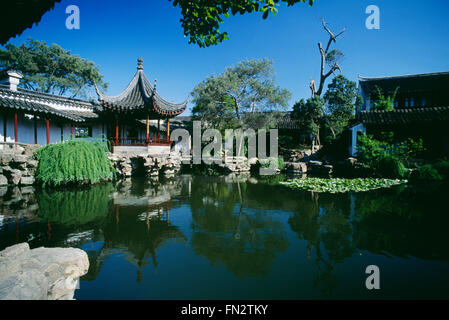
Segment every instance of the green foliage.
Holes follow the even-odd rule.
[[[436,170],[437,170],[439,174],[443,176],[445,180],[449,181],[449,160],[447,159],[440,159],[434,166]]]
[[[273,66],[273,62],[267,59],[262,60],[246,60],[233,67],[228,68],[225,72],[217,76],[211,76],[195,87],[192,93],[194,107],[192,111],[195,120],[200,120],[209,127],[221,130],[244,127],[258,128],[273,126],[274,117],[278,116],[278,111],[286,108],[291,95],[289,91],[276,86]]]
[[[291,188],[316,192],[338,193],[351,192],[363,192],[381,188],[387,188],[396,185],[407,183],[407,180],[377,179],[373,179],[369,178],[365,179],[360,178],[358,179],[348,179],[336,178],[332,179],[316,178],[298,178],[285,182],[281,182],[281,184]]]
[[[449,181],[449,160],[445,159],[441,159],[433,164],[428,164],[420,166],[414,171],[412,177],[414,180],[431,181],[443,181],[441,180]]]
[[[220,24],[223,22],[223,18],[228,18],[230,14],[235,15],[239,13],[242,15],[246,13],[258,12],[262,13],[263,19],[266,19],[270,13],[276,15],[279,0],[198,0],[194,1],[188,0],[173,0],[173,6],[181,9],[182,18],[180,20],[182,26],[184,30],[184,35],[189,38],[189,43],[197,44],[200,47],[207,47],[212,45],[216,45],[228,39],[228,33],[219,31]],[[280,0],[288,5],[286,6],[291,6],[297,3],[304,3],[308,2],[310,6],[313,4],[314,0]]]
[[[36,180],[44,186],[57,186],[74,183],[74,184],[97,183],[106,180],[112,180],[114,172],[111,162],[106,155],[106,148],[103,143],[78,140],[72,141],[49,145],[42,148],[37,151],[37,157],[39,161],[39,165],[36,174]]]
[[[423,145],[423,140],[421,139],[415,140],[409,137],[408,139],[397,144],[393,146],[389,146],[389,153],[393,154],[401,160],[406,162],[412,158],[420,155],[426,150]]]
[[[278,159],[278,168],[281,170],[283,170],[285,167],[284,159],[280,157]]]
[[[401,161],[394,156],[388,155],[384,155],[379,159],[378,159],[375,165],[375,172],[382,177],[389,178],[399,178],[399,179],[407,177],[407,171],[405,167]]]
[[[374,101],[374,110],[379,111],[390,111],[394,110],[394,102],[396,98],[397,93],[399,89],[399,87],[396,88],[392,96],[388,96],[384,95],[384,94],[379,87],[376,87],[378,96],[377,97]]]
[[[311,98],[306,101],[303,99],[298,102],[293,106],[293,110],[291,115],[292,119],[297,120],[299,124],[301,132],[307,134],[311,134],[316,138],[319,134],[320,124],[323,118],[324,112],[323,108],[324,102],[319,96],[314,96],[316,97]]]
[[[363,135],[358,136],[357,145],[357,158],[359,162],[368,166],[372,166],[375,162],[383,156],[385,152],[383,145],[383,143],[379,141],[374,139],[371,135]]]
[[[324,96],[325,106],[325,126],[331,131],[333,140],[339,135],[340,135],[348,124],[354,117],[354,113],[355,109],[360,102],[360,98],[357,91],[357,86],[355,82],[350,81],[342,75],[337,75],[328,86],[328,89]]]
[[[334,49],[327,53],[326,58],[325,60],[327,65],[331,68],[337,63],[341,61],[344,56],[344,53],[341,51],[337,49]],[[341,76],[340,74],[339,76]]]
[[[285,166],[285,164],[283,158],[280,158],[270,157],[266,159],[262,159],[258,160],[258,162],[257,166],[260,167],[268,169],[269,168],[274,168],[277,166],[278,169],[282,170]]]
[[[92,221],[106,217],[109,213],[111,200],[110,196],[114,189],[111,184],[93,186],[79,190],[66,190],[62,191],[54,190],[50,191],[44,190],[36,194],[37,201],[39,206],[39,218],[48,221],[60,224],[77,226],[88,223]]]
[[[380,160],[386,156],[391,156],[402,162],[406,162],[410,160],[410,158],[415,157],[425,150],[422,139],[416,140],[416,141],[410,138],[405,141],[395,144],[388,144],[374,139],[372,135],[361,135],[358,140],[357,151],[357,157],[359,162],[369,167],[375,168]]]
[[[429,164],[418,167],[413,174],[412,177],[414,180],[429,181],[442,181],[443,177],[441,176],[436,168],[430,164]]]
[[[20,84],[27,89],[36,90],[47,93],[62,95],[88,97],[88,88],[93,89],[95,84],[103,89],[107,89],[107,84],[103,82],[103,75],[100,74],[97,66],[92,62],[82,58],[77,55],[72,55],[71,52],[62,48],[56,44],[49,46],[45,43],[37,40],[29,39],[27,42],[19,46],[12,44],[7,44],[4,49],[0,49],[0,64],[2,68],[7,70],[11,69],[19,72],[24,76]]]

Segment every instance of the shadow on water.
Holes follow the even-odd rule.
[[[76,190],[52,191],[12,188],[3,191],[0,200],[0,249],[16,243],[27,241],[31,247],[80,247],[88,252],[90,263],[89,273],[81,279],[94,285],[92,297],[109,296],[101,274],[109,274],[120,261],[126,261],[131,267],[116,275],[126,280],[130,273],[135,282],[147,287],[147,281],[156,281],[164,275],[146,274],[149,266],[154,270],[170,259],[176,259],[176,274],[164,279],[164,284],[174,290],[167,298],[184,296],[181,282],[191,278],[197,285],[189,289],[192,298],[205,298],[200,288],[220,277],[226,279],[211,297],[234,297],[224,295],[226,291],[244,284],[245,290],[241,297],[283,298],[331,297],[335,298],[358,297],[362,289],[349,289],[357,281],[363,282],[364,273],[355,280],[346,274],[360,267],[361,251],[373,261],[402,264],[406,260],[412,269],[427,263],[438,263],[439,270],[449,271],[449,252],[446,248],[449,238],[447,230],[449,218],[446,202],[447,188],[407,186],[362,193],[334,194],[322,194],[293,190],[277,185],[282,176],[263,179],[247,176],[209,177],[184,175],[168,179],[140,179],[112,184],[104,184]],[[445,290],[432,287],[431,297],[448,297]],[[127,298],[150,298],[150,292],[131,293]],[[381,297],[404,297],[399,292],[392,292]],[[266,284],[261,287],[252,282],[256,278]],[[123,286],[133,288],[130,282],[121,282]],[[449,282],[448,276],[443,277],[440,283]],[[190,265],[191,270],[184,270],[184,265]],[[432,269],[425,269],[431,278]],[[347,285],[349,293],[342,291]]]

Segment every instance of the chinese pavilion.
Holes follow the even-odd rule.
[[[178,104],[169,102],[164,99],[157,93],[156,86],[156,79],[153,87],[143,71],[143,60],[139,57],[138,62],[137,71],[133,78],[125,90],[117,96],[106,96],[96,87],[99,103],[97,112],[104,122],[109,124],[108,131],[108,136],[114,146],[125,146],[170,145],[170,119],[182,113],[186,107],[187,101]],[[150,130],[150,121],[157,121],[157,131]],[[140,122],[145,120],[145,131],[139,129]],[[165,134],[161,132],[161,120],[165,122]]]

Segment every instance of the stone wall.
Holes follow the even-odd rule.
[[[33,185],[35,180],[34,177],[38,164],[38,162],[35,157],[35,151],[41,146],[37,145],[33,145],[10,143],[0,143],[0,186],[4,186],[9,184],[14,185]]]
[[[73,299],[75,290],[78,286],[80,277],[87,273],[89,266],[89,262],[87,254],[83,250],[74,248],[45,248],[43,247],[30,250],[28,243],[22,243],[7,248],[0,252],[0,300],[69,300]]]
[[[108,157],[111,160],[114,167],[119,178],[127,178],[136,175],[158,176],[160,174],[167,175],[171,175],[180,170],[182,160],[181,156],[173,154],[167,155],[153,155],[145,154],[135,155],[137,154],[123,155],[109,154]]]

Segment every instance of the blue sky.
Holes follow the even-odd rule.
[[[124,89],[136,71],[136,59],[141,56],[144,60],[144,70],[151,81],[158,78],[158,92],[168,100],[176,102],[184,101],[195,86],[209,75],[222,73],[226,68],[246,59],[258,59],[266,57],[273,60],[278,84],[292,92],[290,107],[299,99],[309,97],[310,93],[308,86],[311,77],[318,81],[320,58],[317,45],[318,40],[326,44],[328,38],[319,21],[323,16],[335,32],[346,26],[347,31],[335,46],[346,54],[341,64],[345,76],[354,81],[358,80],[358,74],[366,76],[378,76],[445,71],[449,70],[449,1],[445,0],[368,0],[316,0],[313,8],[301,3],[289,8],[282,4],[277,16],[263,20],[260,14],[239,15],[226,19],[221,29],[229,32],[230,39],[217,46],[206,48],[189,45],[179,22],[181,16],[179,8],[174,8],[168,0],[139,1],[135,0],[115,1],[63,0],[43,16],[41,22],[9,42],[19,45],[29,37],[51,43],[56,43],[76,54],[97,63],[109,86],[108,95],[116,95]],[[380,7],[381,30],[369,30],[365,28],[366,7],[373,4]],[[69,30],[65,27],[66,7],[73,4],[80,8],[80,30]]]

